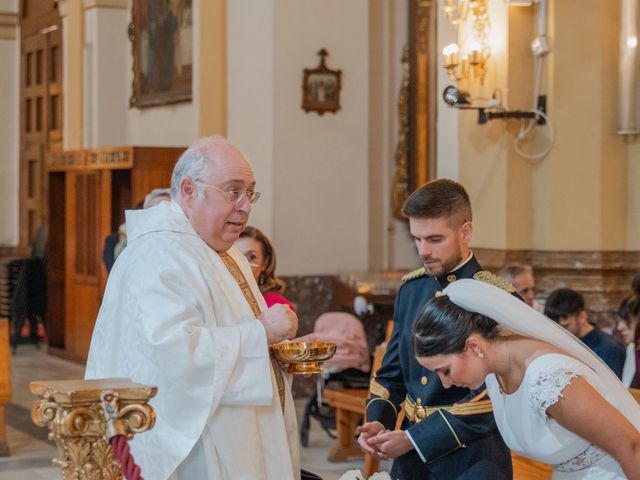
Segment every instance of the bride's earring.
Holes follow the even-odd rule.
[[[484,358],[484,354],[481,352],[480,352],[477,354],[480,359],[483,359]]]

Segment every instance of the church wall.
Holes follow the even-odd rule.
[[[640,140],[637,136],[627,139],[628,151],[628,156],[627,160],[628,166],[628,175],[626,181],[628,195],[626,215],[627,232],[626,242],[630,250],[640,250]]]
[[[251,224],[263,230],[270,238],[274,237],[273,215],[274,207],[273,173],[274,165],[274,84],[275,80],[274,63],[274,8],[272,0],[241,0],[227,3],[227,12],[228,24],[227,33],[228,135],[229,140],[237,145],[251,163],[257,183],[256,189],[263,194],[258,203],[253,206],[250,219]],[[285,257],[286,253],[277,248],[279,258]]]
[[[198,21],[194,21],[193,30],[194,63],[193,78],[192,101],[188,103],[180,103],[159,107],[141,108],[129,108],[127,103],[125,107],[126,137],[123,143],[144,146],[186,146],[194,142],[199,136],[199,119],[198,112],[199,92],[198,71],[199,37],[200,29]],[[131,92],[131,84],[133,75],[132,66],[131,44],[127,39],[126,46],[127,56],[129,60],[126,66],[126,73],[127,91]],[[198,19],[199,0],[193,0],[193,19]],[[132,9],[128,8],[127,26],[130,21]]]
[[[278,250],[287,253],[281,260],[282,274],[334,273],[338,270],[366,269],[368,256],[368,212],[369,190],[368,147],[368,67],[368,2],[364,0],[345,2],[340,0],[316,1],[281,0],[275,3],[275,120],[274,211],[275,243]],[[314,112],[306,113],[300,108],[302,68],[315,68],[319,59],[317,53],[323,47],[330,53],[327,61],[329,68],[342,70],[341,110],[321,116]]]
[[[18,222],[18,211],[19,121],[19,31],[15,24],[2,27],[0,39],[0,61],[3,67],[0,71],[0,84],[3,92],[0,96],[0,125],[3,125],[2,138],[0,142],[0,205],[0,247],[9,246],[17,246],[19,241]],[[0,3],[0,15],[11,15],[17,11],[16,2],[5,2]]]
[[[124,120],[128,107],[130,88],[125,72],[129,72],[131,68],[130,41],[122,33],[127,27],[130,15],[129,9],[101,8],[93,8],[85,11],[84,82],[85,107],[84,122],[84,146],[89,147],[115,146],[127,143],[127,124]]]
[[[414,241],[410,234],[407,221],[390,218],[389,242],[391,243],[389,258],[386,268],[393,270],[412,270],[420,266],[420,262],[417,253]],[[402,47],[408,42],[408,2],[399,2],[394,2],[396,14],[395,29],[393,36],[393,43],[396,54],[400,58]],[[393,71],[394,78],[393,93],[393,101],[389,109],[389,114],[393,120],[393,132],[389,132],[393,149],[389,154],[392,163],[398,136],[398,130],[399,126],[398,115],[397,98],[402,80],[402,69],[398,66],[399,60],[389,66]],[[441,157],[448,164],[455,161],[454,156],[440,155],[438,147],[440,140],[440,133],[436,141],[437,169],[441,168]],[[392,166],[389,172],[389,176],[386,180],[386,184],[390,185],[394,171]],[[440,117],[439,113],[435,116],[438,123],[436,131],[440,132]],[[442,129],[446,136],[447,128]],[[390,205],[390,199],[386,202]]]
[[[508,174],[507,153],[509,149],[505,122],[493,121],[483,125],[478,124],[477,111],[458,111],[459,131],[459,180],[468,191],[474,212],[474,229],[472,246],[479,247],[507,248],[506,224],[507,208],[506,189]],[[501,2],[489,2],[489,12],[491,19],[491,31],[490,36],[491,56],[489,60],[486,76],[482,85],[475,79],[458,82],[458,87],[470,93],[472,99],[490,98],[497,89],[503,97],[507,97],[506,85],[507,75],[506,71],[508,54],[507,45],[506,16],[507,7]],[[462,36],[471,34],[463,31]]]

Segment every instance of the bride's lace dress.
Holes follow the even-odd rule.
[[[559,354],[545,354],[533,360],[527,368],[524,379],[518,389],[512,394],[503,393],[494,374],[490,374],[486,379],[487,388],[492,401],[496,422],[506,444],[514,451],[521,455],[552,465],[554,479],[570,480],[577,479],[622,479],[626,478],[617,462],[605,452],[564,428],[546,414],[547,408],[556,403],[561,396],[564,388],[578,375],[586,380],[612,404],[617,407],[616,398],[608,398],[599,380],[598,375],[585,365],[571,357]]]

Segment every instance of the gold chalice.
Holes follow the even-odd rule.
[[[336,343],[320,342],[282,342],[270,346],[278,360],[282,363],[289,364],[289,372],[293,374],[309,375],[321,373],[323,369],[322,363],[335,355],[336,347]]]

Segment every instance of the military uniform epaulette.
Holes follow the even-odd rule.
[[[426,271],[424,267],[421,267],[409,273],[402,277],[402,283],[404,283],[410,280],[412,280],[420,277],[426,275]]]
[[[488,271],[481,270],[473,275],[473,278],[495,286],[500,288],[510,293],[514,293],[516,290],[514,286],[509,282],[498,276]]]

